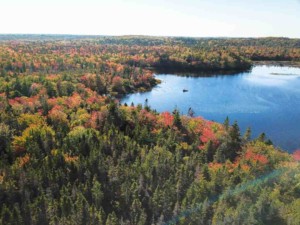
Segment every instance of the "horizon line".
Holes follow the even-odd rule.
[[[94,37],[143,37],[172,38],[196,38],[194,39],[201,38],[214,38],[241,39],[246,39],[273,38],[294,39],[300,39],[300,37],[296,37],[278,36],[246,36],[248,37],[242,36],[194,36],[176,35],[172,35],[168,36],[164,35],[158,35],[138,34],[122,34],[118,35],[102,34],[84,34],[64,33],[0,33],[0,36],[7,36],[11,35],[20,36],[26,35],[31,36],[73,36]]]

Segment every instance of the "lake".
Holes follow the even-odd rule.
[[[274,145],[290,152],[300,148],[300,68],[272,66],[256,66],[249,72],[240,73],[231,75],[217,75],[204,77],[182,76],[171,74],[156,74],[156,78],[161,80],[162,82],[150,91],[143,93],[136,93],[125,96],[120,102],[130,104],[144,104],[146,99],[148,99],[148,105],[159,112],[168,111],[172,111],[177,107],[183,115],[187,113],[190,106],[194,111],[196,116],[200,116],[206,119],[223,123],[227,115],[232,123],[237,120],[243,134],[247,127],[251,128],[253,138],[257,137],[260,133],[265,132],[269,138],[273,141]],[[189,92],[182,92],[186,88]]]

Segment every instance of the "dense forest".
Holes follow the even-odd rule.
[[[300,149],[291,155],[281,149],[276,149],[263,133],[258,137],[251,137],[251,128],[241,135],[237,122],[226,119],[223,125],[195,116],[192,108],[184,116],[175,108],[173,112],[157,113],[145,99],[144,105],[121,105],[117,99],[127,93],[149,90],[158,83],[153,74],[154,70],[198,71],[237,71],[250,69],[255,61],[281,60],[298,63],[300,59],[300,40],[281,38],[241,39],[142,37],[126,36],[122,37],[41,35],[0,35],[0,224],[6,225],[33,224],[65,225],[84,224],[117,225],[192,224],[300,224]]]

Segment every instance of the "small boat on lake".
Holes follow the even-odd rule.
[[[183,92],[188,92],[188,90],[187,89],[183,89]]]

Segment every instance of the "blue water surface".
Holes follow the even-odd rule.
[[[272,66],[255,66],[250,72],[240,73],[232,75],[217,75],[205,77],[181,76],[170,74],[157,74],[155,77],[163,82],[148,92],[131,94],[124,97],[121,102],[129,104],[144,104],[146,99],[148,99],[148,104],[159,112],[168,111],[173,111],[176,107],[183,114],[187,114],[190,107],[194,110],[196,116],[201,116],[206,119],[223,122],[228,115],[231,122],[237,120],[243,134],[247,127],[251,127],[253,138],[257,137],[260,133],[265,132],[269,138],[273,141],[274,145],[290,152],[300,148],[300,68]],[[182,92],[186,88],[189,92]]]

